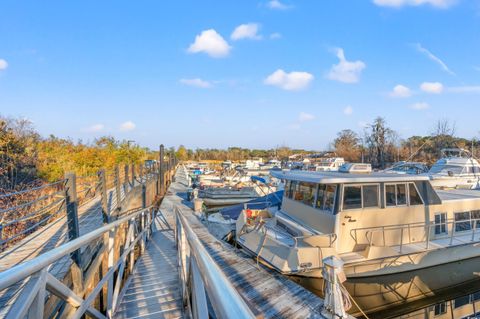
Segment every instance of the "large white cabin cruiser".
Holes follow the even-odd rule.
[[[344,158],[340,157],[331,157],[329,158],[323,158],[321,159],[317,162],[313,164],[314,170],[317,171],[338,171],[341,166],[345,164],[345,162]]]
[[[274,214],[267,210],[257,211],[245,209],[240,215],[236,224],[236,241],[260,261],[282,273],[321,278],[322,259],[334,255],[343,260],[346,277],[369,277],[410,271],[480,256],[480,192],[476,190],[457,189],[449,190],[435,190],[432,186],[428,175],[407,175],[380,173],[360,174],[335,172],[271,171],[272,176],[286,181],[285,191],[280,210]]]
[[[442,158],[437,161],[431,168],[428,173],[431,177],[431,184],[437,188],[479,188],[480,184],[480,163],[473,157],[469,151],[461,149],[444,149],[442,152]]]

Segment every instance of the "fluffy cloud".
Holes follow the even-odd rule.
[[[288,73],[281,69],[279,69],[267,77],[264,81],[265,84],[279,87],[285,90],[297,91],[304,89],[313,81],[314,77],[313,75],[307,72],[296,72],[296,71]]]
[[[420,85],[420,89],[425,92],[428,93],[435,94],[439,94],[443,92],[444,88],[443,84],[439,82],[424,82]]]
[[[8,64],[6,60],[2,59],[0,59],[0,70],[5,70],[8,66]]]
[[[327,76],[328,79],[338,81],[345,83],[355,83],[359,81],[362,70],[366,68],[366,64],[362,61],[347,61],[344,54],[344,51],[341,47],[336,50],[336,55],[339,59],[339,63],[332,66]]]
[[[410,97],[412,94],[411,90],[407,87],[403,85],[400,84],[395,86],[390,94],[391,97],[399,98],[403,98]]]
[[[192,79],[180,79],[180,83],[181,83],[185,85],[191,86],[199,88],[210,88],[214,86],[209,82],[198,78],[194,78]]]
[[[120,125],[120,131],[124,132],[133,131],[136,127],[135,123],[134,123],[131,121],[126,121]]]
[[[104,124],[95,124],[91,126],[84,129],[85,132],[93,133],[100,132],[104,130],[105,126]]]
[[[314,120],[315,118],[315,116],[311,114],[304,112],[300,112],[298,119],[300,122],[304,122]]]
[[[231,39],[235,41],[237,40],[244,39],[248,39],[259,40],[263,37],[262,36],[258,34],[259,28],[260,28],[259,24],[255,23],[250,23],[246,24],[242,24],[236,27],[234,31],[233,31],[231,35]]]
[[[188,49],[188,53],[198,53],[203,52],[214,58],[221,58],[227,56],[231,50],[231,46],[224,40],[224,38],[213,29],[205,30],[196,36],[194,43],[192,43]]]
[[[426,5],[426,4],[439,8],[447,8],[454,4],[457,0],[373,0],[374,3],[379,6],[383,6],[399,8],[405,6],[415,6]]]
[[[353,108],[350,106],[348,106],[344,108],[343,113],[347,116],[349,116],[353,114]]]
[[[267,7],[271,9],[278,10],[286,10],[291,8],[292,6],[284,4],[279,0],[271,0],[267,3]]]
[[[424,102],[417,102],[419,103],[415,103],[411,105],[410,104],[410,108],[416,110],[424,110],[429,108],[431,106],[428,103]]]

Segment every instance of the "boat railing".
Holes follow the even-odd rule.
[[[306,244],[309,246],[320,248],[331,248],[337,239],[337,234],[333,233],[329,234],[316,234],[301,236],[295,236],[288,232],[277,227],[273,227],[264,223],[260,226],[265,230],[269,230],[275,235],[275,239],[280,240],[277,235],[280,234],[284,236],[293,240],[293,248],[297,248],[302,247],[302,244]],[[328,244],[324,245],[320,243],[322,239],[328,240]]]
[[[20,284],[21,288],[9,312],[12,318],[35,318],[44,313],[45,299],[48,294],[54,295],[73,307],[73,312],[69,318],[82,318],[86,316],[97,319],[112,318],[125,288],[124,274],[133,272],[133,267],[140,254],[145,251],[146,242],[152,233],[152,223],[155,218],[155,211],[151,206],[131,213],[99,228],[16,266],[10,268],[0,273],[0,291],[13,287]],[[105,242],[105,253],[108,260],[108,270],[103,274],[94,288],[84,295],[73,290],[50,273],[55,263],[63,258],[68,257],[76,251],[98,240]],[[95,308],[94,302],[105,286],[107,290],[106,305],[107,316],[99,309]],[[84,279],[85,288],[94,283],[95,272],[87,272]],[[101,253],[91,263],[99,267],[103,257]],[[123,247],[116,259],[115,255],[117,246]],[[137,248],[140,253],[136,253]]]
[[[188,223],[181,210],[176,206],[174,210],[176,215],[175,232],[175,237],[177,245],[178,260],[181,286],[181,290],[184,302],[193,318],[256,318],[253,312],[210,255]]]
[[[475,239],[475,235],[480,233],[480,218],[478,219],[455,220],[451,219],[437,223],[433,222],[425,223],[415,223],[379,226],[375,227],[359,228],[351,230],[351,235],[356,244],[361,244],[366,242],[368,246],[376,246],[389,247],[398,246],[401,254],[405,245],[416,243],[424,244],[427,251],[433,240],[437,240],[446,239],[449,246],[454,245],[454,240],[461,237],[462,243],[467,237],[470,242],[479,241],[480,238]],[[363,233],[365,241],[362,241],[361,234]]]

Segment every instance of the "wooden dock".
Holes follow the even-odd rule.
[[[167,194],[164,198],[160,208],[161,215],[158,217],[173,227],[174,215],[174,206],[179,207],[200,240],[239,293],[263,318],[325,318],[320,314],[323,303],[322,299],[283,276],[273,271],[257,265],[253,260],[231,246],[216,239],[193,213],[189,203],[186,199],[187,184],[182,174],[177,173],[175,182],[171,184]],[[168,231],[161,231],[155,235],[157,239],[161,238],[169,253],[170,257],[166,256],[158,240],[154,240],[148,247],[145,260],[142,258],[136,269],[128,290],[122,301],[121,308],[117,314],[119,318],[145,318],[156,317],[155,313],[165,314],[165,318],[176,318],[177,313],[173,314],[156,310],[160,308],[176,307],[178,301],[174,298],[179,296],[176,291],[167,289],[163,291],[161,287],[167,287],[178,279],[178,270],[170,268],[167,272],[161,269],[165,263],[172,264],[175,259],[173,246],[167,247],[173,243]],[[144,288],[140,287],[143,278],[154,278],[159,286],[159,291],[147,292],[142,292]],[[141,291],[136,295],[134,291]],[[155,267],[152,263],[158,263]]]

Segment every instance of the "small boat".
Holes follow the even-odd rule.
[[[345,162],[344,158],[340,157],[331,157],[327,158],[323,158],[321,159],[317,162],[313,164],[312,163],[313,169],[313,170],[318,171],[338,171],[341,166],[345,164]]]
[[[234,187],[221,187],[217,188],[211,187],[199,190],[198,196],[204,201],[204,203],[207,207],[216,206],[227,206],[247,202],[255,198],[259,197],[258,193],[255,191],[254,187],[232,188]]]
[[[428,172],[431,179],[431,184],[436,188],[463,188],[472,189],[479,188],[480,184],[480,163],[473,157],[469,151],[457,148],[442,149],[442,158],[435,163]]]

